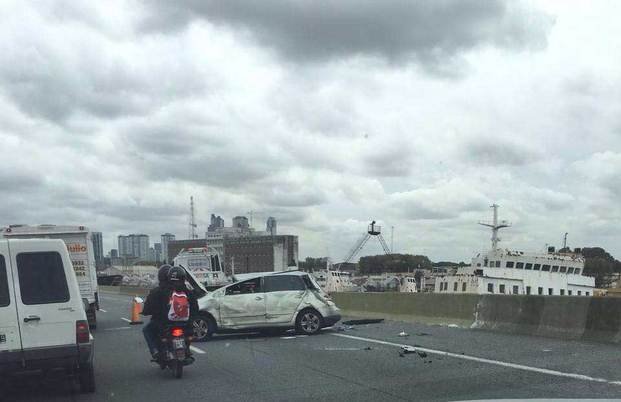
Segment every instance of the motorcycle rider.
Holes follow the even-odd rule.
[[[158,286],[150,291],[145,301],[143,308],[142,315],[151,316],[149,323],[143,327],[143,334],[150,352],[154,360],[157,360],[159,353],[159,334],[162,327],[167,321],[167,306],[170,295],[172,291],[172,287],[168,281],[168,274],[172,266],[165,264],[158,269]]]
[[[174,293],[185,293],[189,307],[189,318],[186,322],[184,332],[186,334],[187,344],[187,355],[190,356],[189,347],[191,339],[191,334],[193,334],[192,318],[196,316],[199,311],[198,302],[193,292],[186,286],[186,272],[184,268],[176,266],[168,270],[168,283],[171,289],[169,296]],[[170,315],[172,299],[168,299],[165,310],[168,314],[166,323],[171,323],[168,319]]]

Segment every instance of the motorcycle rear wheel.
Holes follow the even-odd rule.
[[[174,359],[171,363],[173,373],[175,378],[178,379],[182,378],[183,372],[183,362],[176,359]]]

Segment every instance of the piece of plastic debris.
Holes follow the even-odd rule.
[[[400,337],[407,337],[410,335],[404,331],[402,331],[397,335]]]
[[[460,327],[456,324],[449,324],[448,327],[451,328],[458,328]]]
[[[402,346],[400,353],[404,354],[409,354],[416,353],[416,351],[413,347],[409,346]]]
[[[342,323],[345,325],[360,325],[371,324],[380,323],[384,321],[384,319],[359,319],[355,320],[351,320],[345,321]]]

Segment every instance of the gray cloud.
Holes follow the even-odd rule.
[[[458,149],[457,154],[465,154],[465,161],[485,165],[492,165],[523,166],[537,161],[542,158],[542,154],[533,147],[529,145],[507,138],[499,137],[484,137],[468,139],[463,145],[463,149]]]
[[[497,0],[439,0],[414,2],[405,0],[376,1],[372,0],[314,1],[297,1],[283,2],[275,0],[254,1],[248,0],[209,1],[191,0],[174,2],[155,0],[150,2],[152,7],[142,26],[147,30],[172,29],[186,24],[198,18],[203,18],[215,24],[244,30],[254,37],[264,46],[272,48],[285,57],[297,61],[324,61],[347,57],[364,56],[379,57],[390,61],[404,59],[439,68],[458,53],[486,44],[511,48],[539,48],[545,45],[547,33],[552,23],[550,17],[536,11],[526,11],[518,2]]]

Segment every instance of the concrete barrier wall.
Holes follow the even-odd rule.
[[[149,293],[150,289],[134,286],[105,286],[99,285],[99,291],[105,293],[109,293],[126,295],[133,296],[145,296]]]
[[[429,293],[405,293],[388,292],[384,293],[335,293],[331,294],[334,301],[347,315],[371,317],[381,317],[391,319],[409,321],[418,321],[435,324],[445,323],[449,324],[453,323],[463,326],[469,326],[475,321],[475,312],[479,296],[470,294],[452,295],[445,295]]]
[[[513,333],[562,338],[614,342],[621,343],[621,298],[562,296],[521,296],[400,293],[336,293],[331,295],[345,315],[373,317],[428,323],[426,324],[453,323],[467,327]]]

